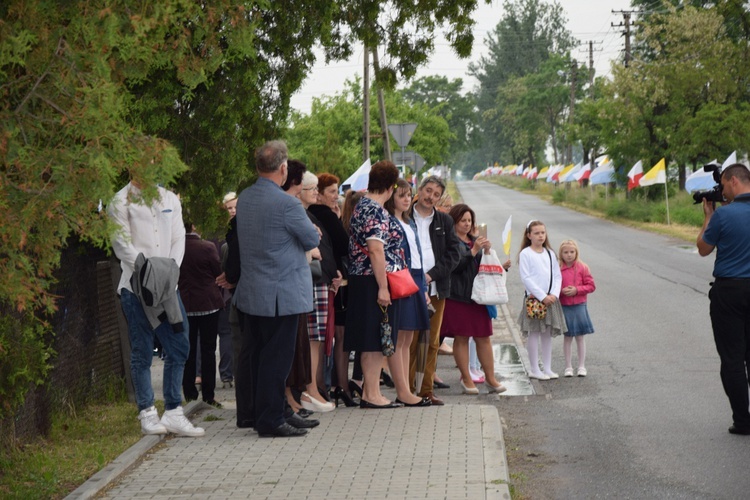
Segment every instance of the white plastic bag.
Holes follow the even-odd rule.
[[[489,254],[483,253],[477,276],[475,278],[473,283],[471,299],[478,304],[489,305],[500,305],[508,303],[508,295],[506,287],[506,273],[495,251],[491,249]]]

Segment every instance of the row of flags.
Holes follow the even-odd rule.
[[[607,156],[603,155],[595,160],[593,169],[590,162],[584,165],[580,163],[566,166],[556,165],[545,167],[539,170],[535,167],[520,165],[511,165],[503,167],[489,167],[474,176],[475,180],[480,177],[496,175],[515,175],[534,180],[543,179],[550,183],[556,182],[560,183],[577,181],[581,183],[587,178],[590,185],[605,184],[615,181],[615,168]],[[642,160],[637,161],[628,173],[628,191],[636,188],[667,183],[665,158],[661,158],[649,171],[644,172]],[[692,173],[686,180],[685,189],[689,192],[711,189],[715,184],[711,171],[707,172],[702,168]],[[732,152],[722,165],[722,169],[732,164],[737,163],[736,152]],[[717,159],[710,163],[717,164]]]
[[[534,166],[514,165],[489,167],[475,175],[474,179],[485,176],[502,175],[515,175],[534,180],[545,180],[550,183],[559,182],[571,182],[575,181],[581,183],[587,178],[591,184],[605,184],[614,181],[615,170],[608,157],[604,155],[595,160],[593,167],[591,162],[584,164],[582,162],[575,165],[555,165],[544,167],[540,169]]]

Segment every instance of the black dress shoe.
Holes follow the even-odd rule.
[[[392,379],[388,373],[381,369],[381,384],[379,385],[385,385],[390,388],[395,388],[395,384]]]
[[[450,387],[450,385],[446,384],[443,382],[434,381],[433,386],[436,389],[449,389]]]
[[[750,435],[750,428],[743,428],[737,427],[733,425],[729,427],[728,432],[732,434],[743,435]]]
[[[355,396],[361,398],[362,396],[362,387],[354,381],[353,380],[349,380],[348,385],[349,391],[352,396]]]
[[[302,418],[307,418],[314,414],[315,413],[311,411],[303,408],[301,408],[296,414]]]
[[[360,408],[367,409],[381,409],[398,408],[403,407],[403,404],[397,402],[393,402],[383,405],[376,405],[365,400],[361,399],[360,402]]]
[[[314,419],[305,419],[301,417],[295,413],[291,416],[286,418],[286,422],[293,427],[299,429],[303,429],[312,428],[318,426],[320,422]]]
[[[266,432],[259,432],[259,437],[291,437],[302,436],[307,434],[307,429],[299,429],[288,424],[289,423],[284,423],[276,428]]]
[[[242,421],[237,421],[237,427],[240,428],[253,428],[254,426],[254,421],[248,420],[240,420]]]
[[[423,397],[419,402],[412,404],[405,403],[401,401],[398,399],[395,400],[396,403],[402,404],[407,407],[427,407],[432,405],[432,401],[428,398],[427,397]]]

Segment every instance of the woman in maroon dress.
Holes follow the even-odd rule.
[[[452,207],[449,214],[453,219],[456,233],[461,242],[459,263],[452,273],[450,296],[446,299],[444,317],[441,329],[441,336],[454,337],[453,354],[461,375],[460,383],[464,394],[479,394],[479,389],[475,386],[469,371],[469,338],[473,337],[476,343],[477,355],[485,375],[485,385],[490,392],[501,393],[507,389],[496,379],[494,371],[494,359],[490,337],[493,332],[492,325],[487,306],[478,304],[471,300],[473,281],[477,274],[482,250],[488,254],[492,243],[485,237],[476,235],[476,224],[474,211],[465,204],[457,204]]]

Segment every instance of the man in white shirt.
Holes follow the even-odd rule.
[[[112,236],[112,244],[115,254],[121,262],[122,275],[117,290],[127,322],[131,349],[131,361],[130,366],[143,434],[164,434],[171,432],[180,435],[195,437],[204,435],[204,429],[194,427],[183,414],[181,388],[184,366],[189,352],[188,323],[184,307],[176,292],[182,317],[182,324],[171,325],[166,318],[153,330],[142,305],[131,284],[136,259],[141,252],[147,258],[160,257],[174,260],[177,266],[181,264],[185,250],[185,232],[180,201],[175,194],[161,187],[157,187],[157,197],[149,203],[144,202],[142,191],[143,183],[137,169],[133,168],[131,172],[131,182],[118,192],[107,207],[108,215],[119,228]],[[165,353],[163,388],[165,411],[161,420],[156,410],[150,372],[153,355],[154,335],[159,338]]]
[[[434,395],[433,388],[445,300],[450,294],[450,276],[459,259],[459,241],[455,233],[452,217],[436,210],[435,206],[445,192],[445,184],[439,177],[429,176],[423,180],[418,190],[418,197],[413,207],[413,217],[417,226],[417,231],[421,246],[423,259],[422,266],[428,286],[431,303],[435,310],[430,322],[430,339],[423,381],[421,387],[416,387],[419,396],[429,398],[433,405],[443,405],[443,401]],[[410,348],[410,380],[413,385],[415,379],[418,342],[418,336],[415,335]]]

